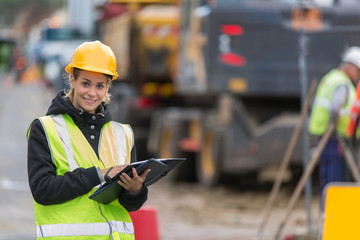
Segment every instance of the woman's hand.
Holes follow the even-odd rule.
[[[135,194],[139,193],[142,188],[142,186],[150,169],[146,169],[140,176],[137,173],[135,168],[132,168],[132,172],[133,176],[132,178],[127,175],[126,173],[122,173],[122,174],[119,179],[122,179],[117,182],[128,191],[133,194]],[[126,167],[128,166],[127,164],[123,165],[114,165],[110,171],[110,168],[102,169],[101,171],[104,178],[105,180],[105,176],[108,171],[109,171],[108,176],[110,178],[112,178]]]
[[[146,169],[139,177],[135,168],[132,168],[132,172],[133,176],[132,178],[127,175],[126,173],[122,173],[120,176],[120,181],[117,182],[128,191],[133,194],[138,194],[142,188],[142,186],[145,180],[147,175],[150,171],[150,169]]]
[[[108,176],[110,178],[112,178],[126,167],[129,165],[127,164],[123,164],[125,165],[116,165],[111,168],[102,169],[101,172],[105,180],[105,176],[108,171],[109,171]]]

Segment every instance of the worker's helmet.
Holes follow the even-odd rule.
[[[349,48],[345,51],[342,61],[344,62],[348,62],[353,64],[360,69],[360,47],[353,46]]]
[[[112,76],[112,80],[117,79],[118,75],[116,71],[116,58],[113,52],[110,47],[104,44],[99,41],[94,41],[90,42],[85,42],[78,47],[77,48],[72,56],[70,64],[65,68],[66,73],[70,73],[73,67],[78,68],[84,70],[96,72],[106,74]]]

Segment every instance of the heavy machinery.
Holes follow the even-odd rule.
[[[105,5],[102,10],[102,16],[99,22],[99,28],[102,36],[102,40],[112,48],[117,58],[119,77],[120,81],[115,81],[111,89],[112,95],[112,104],[110,105],[114,119],[123,122],[130,122],[136,133],[136,142],[138,158],[144,159],[150,156],[147,153],[146,146],[149,135],[150,123],[151,116],[155,109],[164,104],[163,100],[175,99],[172,81],[176,65],[178,46],[179,33],[178,29],[179,19],[179,9],[177,4],[177,0],[115,0]]]
[[[148,154],[157,157],[172,157],[187,156],[189,160],[181,166],[173,177],[185,177],[196,172],[197,179],[204,184],[210,186],[229,176],[255,175],[260,170],[281,161],[294,127],[298,121],[301,104],[310,82],[315,79],[319,81],[325,73],[339,64],[343,52],[348,46],[359,45],[360,5],[354,1],[337,1],[331,2],[276,0],[278,1],[254,0],[229,0],[207,1],[194,0],[170,1],[129,1],[111,1],[121,2],[129,7],[128,13],[128,40],[124,43],[119,39],[113,42],[108,41],[113,48],[122,44],[128,44],[125,50],[130,52],[127,64],[127,73],[124,80],[132,83],[136,90],[137,101],[134,105],[130,119],[151,118],[150,126],[140,122],[131,122],[137,135],[137,125],[150,130],[145,132]],[[303,166],[303,145],[300,138],[295,148],[291,162],[293,166]],[[161,40],[152,38],[161,29],[157,24],[172,30]],[[117,24],[119,31],[125,30]],[[113,24],[112,36],[116,28]],[[163,9],[167,16],[161,15]],[[114,99],[113,105],[119,105]],[[121,59],[125,56],[117,55]]]

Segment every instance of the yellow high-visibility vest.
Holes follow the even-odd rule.
[[[74,199],[58,204],[44,206],[34,201],[35,217],[37,229],[37,240],[58,240],[62,239],[73,240],[103,240],[101,239],[123,240],[134,239],[134,230],[132,222],[128,212],[117,200],[105,205],[89,199],[89,196],[98,188],[93,188],[90,192]],[[130,126],[111,121],[105,124],[101,131],[99,142],[99,159],[94,151],[79,128],[76,125],[68,114],[45,116],[39,119],[44,129],[50,150],[52,160],[56,167],[56,175],[62,175],[79,167],[88,168],[94,166],[102,168],[108,168],[117,164],[126,164],[130,163],[131,150],[134,144],[133,137],[133,132]]]
[[[348,95],[346,104],[340,109],[340,114],[336,128],[336,131],[339,135],[347,137],[347,128],[350,121],[350,111],[351,105],[355,99],[356,91],[354,86],[348,76],[343,72],[339,70],[335,69],[326,74],[320,83],[316,94],[310,119],[309,126],[309,133],[315,135],[320,136],[325,133],[325,132],[328,127],[330,119],[330,114],[331,102],[333,94],[336,88],[341,85],[346,85],[348,88]]]

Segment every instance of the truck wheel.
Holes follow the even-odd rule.
[[[207,128],[204,133],[202,143],[202,149],[196,162],[196,169],[198,177],[199,182],[205,186],[210,187],[214,186],[220,182],[221,174],[221,168],[219,162],[221,153],[220,148],[221,150],[221,138],[220,133],[211,128]]]
[[[160,136],[159,147],[159,151],[158,156],[161,158],[170,158],[179,157],[179,150],[177,146],[178,142],[180,138],[179,124],[167,124],[162,127]]]
[[[184,130],[180,123],[175,123],[173,122],[170,124],[163,125],[160,136],[159,147],[159,152],[158,156],[161,158],[165,158],[184,157],[178,146],[178,144],[184,133]],[[191,172],[189,168],[189,165],[191,161],[189,158],[186,162],[177,167],[171,171],[167,177],[171,181],[191,180],[192,176]]]
[[[174,130],[168,127],[164,127],[162,130],[160,138],[159,151],[159,156],[162,158],[169,158],[174,156],[173,153],[172,148],[174,137]]]

